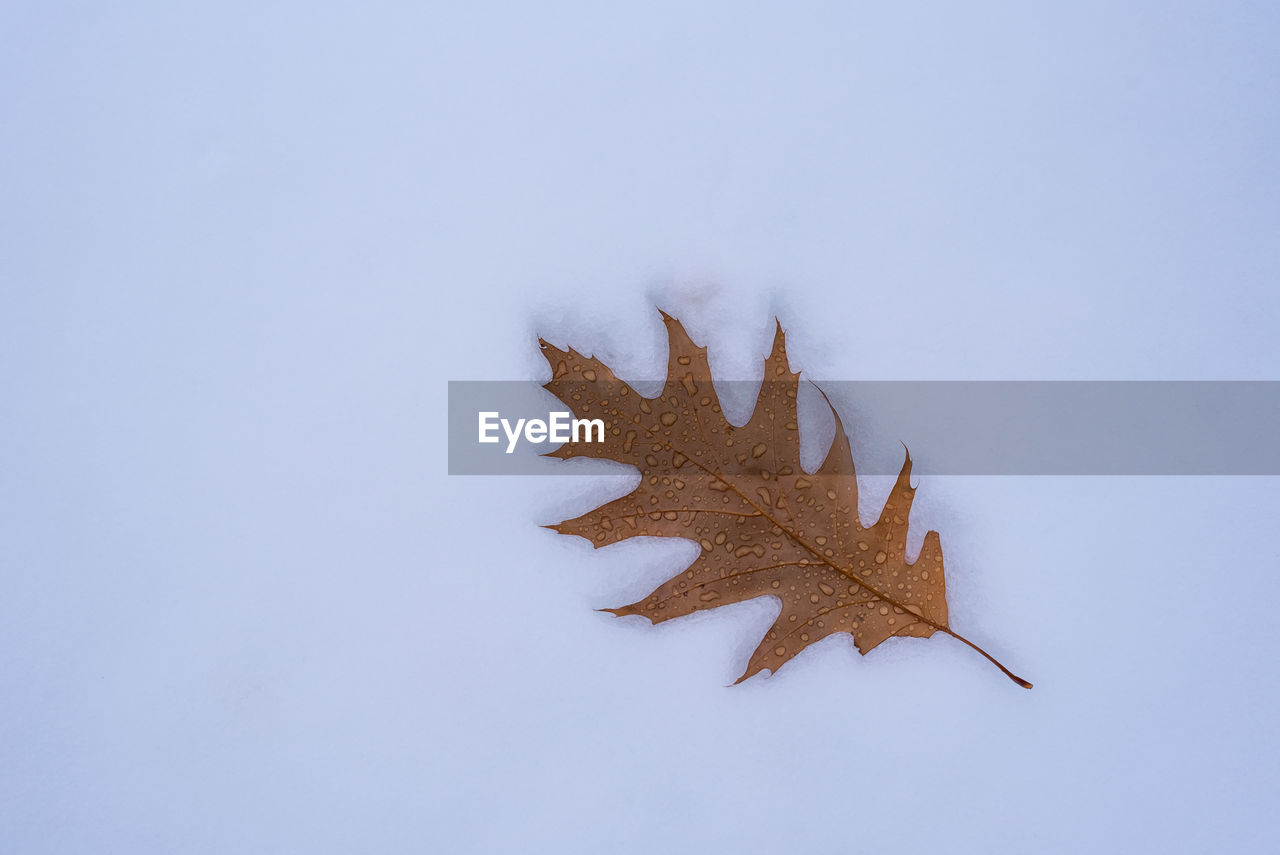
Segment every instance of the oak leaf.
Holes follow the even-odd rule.
[[[655,623],[770,594],[782,602],[781,612],[752,655],[738,683],[768,668],[772,673],[808,646],[833,633],[849,633],[862,654],[894,636],[928,637],[942,631],[976,650],[1021,687],[1032,687],[975,644],[951,629],[948,621],[943,560],[938,532],[927,532],[918,559],[908,564],[906,550],[908,520],[915,489],[910,485],[911,461],[909,452],[877,522],[865,527],[858,516],[857,481],[848,437],[834,408],[835,438],[823,464],[812,474],[801,467],[797,403],[799,374],[790,372],[781,325],[765,363],[764,380],[750,422],[737,428],[725,418],[713,385],[705,348],[694,345],[680,323],[663,312],[669,338],[669,365],[666,383],[658,398],[643,398],[599,360],[539,341],[554,374],[545,387],[571,408],[576,418],[605,420],[604,442],[570,441],[548,456],[604,458],[636,466],[643,477],[634,492],[550,529],[587,538],[596,548],[637,536],[682,537],[698,542],[702,551],[690,566],[636,603],[605,611],[618,615],[642,615]]]

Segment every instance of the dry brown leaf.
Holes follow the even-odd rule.
[[[636,491],[550,529],[587,538],[596,548],[637,536],[681,537],[697,541],[703,550],[687,569],[638,602],[608,611],[618,615],[642,615],[656,623],[706,609],[770,594],[782,600],[781,612],[751,657],[739,682],[767,668],[774,672],[806,647],[833,633],[849,633],[863,655],[892,636],[926,637],[945,632],[979,652],[1021,687],[1032,686],[949,626],[939,533],[928,531],[916,562],[907,563],[906,543],[909,514],[915,489],[910,486],[911,460],[909,454],[876,524],[864,528],[858,516],[857,482],[848,438],[836,413],[835,439],[821,467],[812,474],[802,470],[796,407],[799,375],[789,371],[781,326],[765,364],[765,380],[749,423],[737,428],[724,418],[711,378],[705,348],[694,345],[679,322],[663,313],[671,345],[666,385],[657,398],[645,399],[598,360],[540,342],[554,377],[544,386],[571,408],[576,418],[605,420],[605,442],[569,442],[549,456],[602,458],[635,465],[643,476]]]

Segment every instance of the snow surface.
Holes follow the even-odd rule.
[[[775,676],[728,688],[772,614],[767,600],[736,605],[657,627],[593,611],[638,595],[692,558],[687,542],[630,542],[605,550],[541,529],[627,487],[621,478],[448,478],[444,444],[446,380],[541,377],[537,335],[602,356],[628,378],[657,379],[666,347],[655,304],[684,317],[721,377],[757,377],[776,314],[789,331],[793,366],[818,379],[1279,379],[1280,19],[1269,4],[1081,4],[640,4],[631,7],[447,4],[410,11],[380,4],[6,5],[0,11],[0,414],[0,852],[416,852],[1261,852],[1277,850],[1279,503],[1277,478],[924,478],[912,532],[942,531],[953,624],[1037,684],[1024,692],[954,640],[895,640],[861,658],[843,636],[815,645]],[[868,514],[889,485],[866,484]]]

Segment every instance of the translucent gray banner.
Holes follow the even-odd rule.
[[[834,422],[817,386],[837,409],[851,438],[859,475],[894,475],[903,463],[902,444],[910,448],[916,474],[958,475],[1280,475],[1280,382],[1272,381],[819,381],[815,384],[801,380],[798,396],[802,459],[809,470],[819,465],[833,436]],[[561,445],[550,435],[571,433],[570,407],[533,381],[450,381],[449,386],[449,473],[460,475],[580,474],[609,469],[596,464],[588,468],[541,456]],[[748,419],[762,383],[726,381],[714,385],[730,421],[739,426]],[[530,419],[546,423],[546,438],[536,442],[542,431],[527,432]],[[487,442],[480,442],[482,412],[488,425]],[[649,384],[648,396],[658,394],[658,384]],[[584,436],[591,426],[578,425]]]

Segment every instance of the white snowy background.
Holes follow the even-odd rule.
[[[482,852],[1268,852],[1278,847],[1280,486],[1275,478],[924,478],[912,532],[942,531],[953,624],[1037,684],[1024,692],[954,640],[894,641],[861,658],[843,636],[815,645],[775,676],[728,689],[772,614],[762,600],[655,627],[594,611],[639,595],[690,560],[688,543],[634,541],[601,551],[538,527],[579,513],[622,482],[590,478],[452,478],[446,475],[446,380],[541,378],[537,336],[604,356],[627,378],[660,377],[666,346],[655,304],[682,316],[724,377],[757,378],[776,314],[788,329],[794,367],[817,379],[1280,379],[1280,15],[1270,3],[870,4],[692,3],[596,4],[56,4],[13,1],[0,8],[0,845],[3,853]],[[863,512],[871,514],[888,486],[868,482]]]

